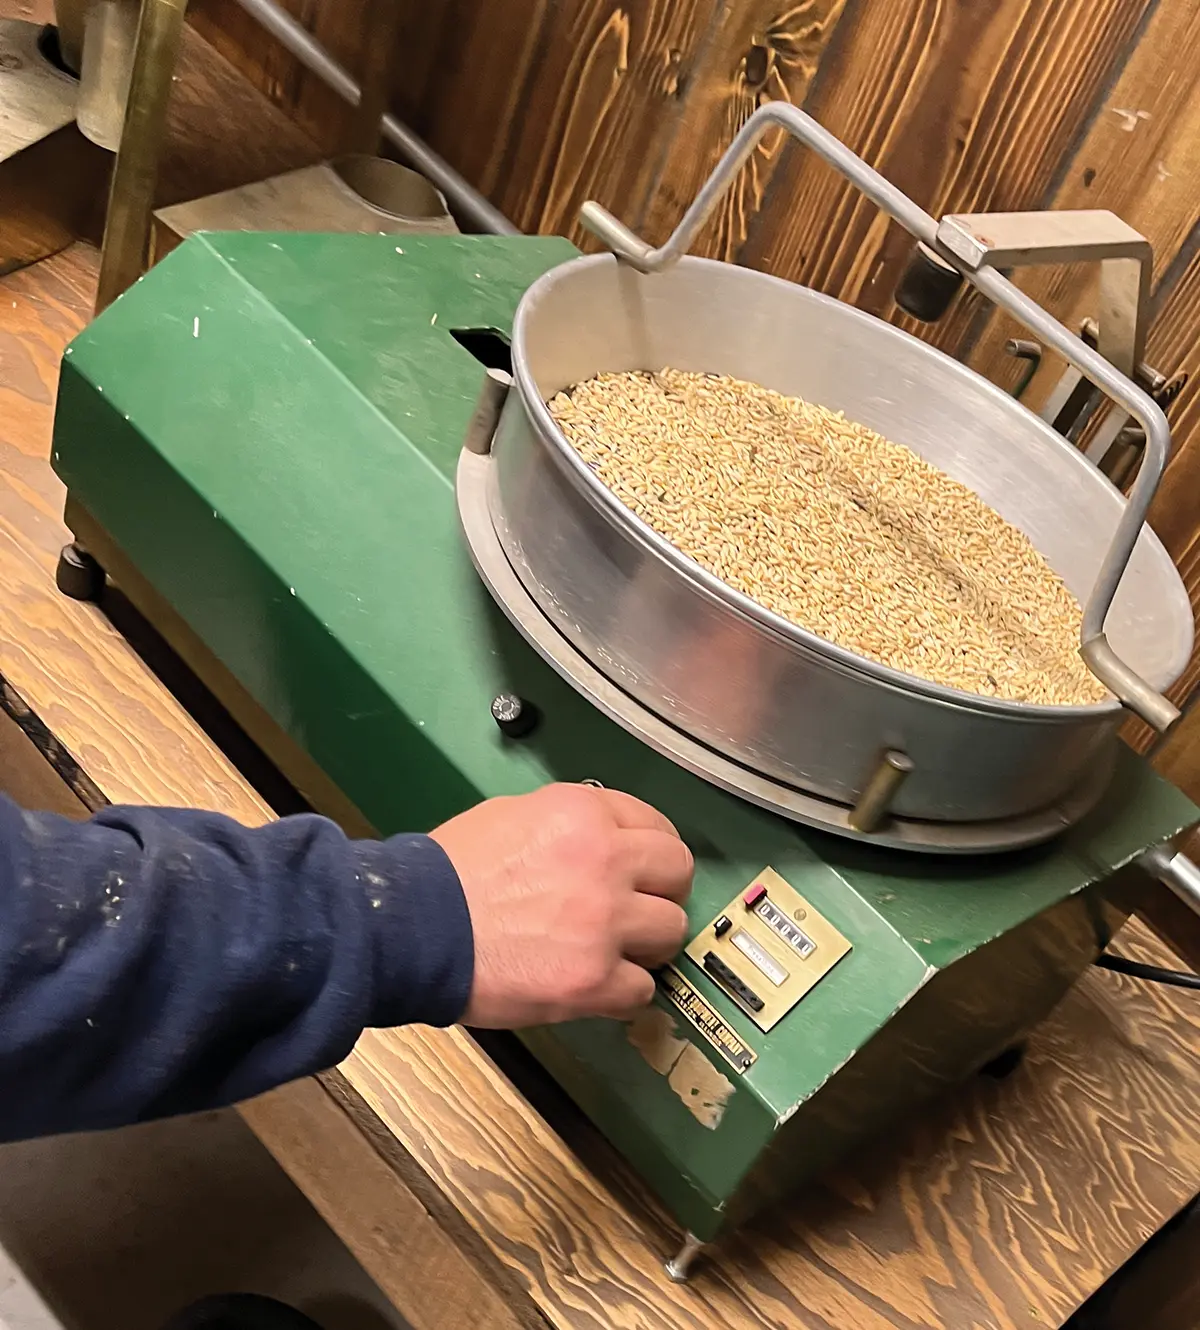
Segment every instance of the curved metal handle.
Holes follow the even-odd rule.
[[[623,260],[645,273],[663,272],[686,253],[764,134],[774,126],[785,128],[860,189],[872,201],[961,272],[969,282],[1056,351],[1140,423],[1146,438],[1143,462],[1083,612],[1080,652],[1091,670],[1121,702],[1161,733],[1178,719],[1181,712],[1122,661],[1111,648],[1104,633],[1104,623],[1139,536],[1169,455],[1170,431],[1164,413],[1149,396],[994,269],[970,270],[938,241],[936,220],[807,114],[788,103],[773,102],[760,107],[743,126],[663,247],[652,248],[595,201],[583,204],[580,222]]]

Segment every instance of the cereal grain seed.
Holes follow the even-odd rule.
[[[1109,695],[1079,656],[1080,604],[1025,536],[965,487],[903,447],[827,408],[730,377],[666,370],[600,375],[554,397],[548,406],[570,443],[625,505],[673,544],[730,586],[822,638],[900,671],[977,695],[1043,705],[1098,703]]]

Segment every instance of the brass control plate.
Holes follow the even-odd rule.
[[[766,868],[692,940],[684,953],[765,1032],[771,1029],[851,950],[851,943],[773,869]]]

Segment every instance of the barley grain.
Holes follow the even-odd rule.
[[[624,504],[686,554],[730,585],[790,621],[838,645],[904,672],[971,693],[1033,704],[1073,705],[1099,702],[1108,696],[1079,655],[1080,605],[1027,538],[968,489],[904,448],[826,408],[732,378],[667,370],[598,376],[556,396],[548,405],[571,445]]]

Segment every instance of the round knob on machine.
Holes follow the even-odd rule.
[[[491,704],[491,715],[501,732],[507,737],[513,739],[520,739],[532,732],[539,720],[539,714],[536,707],[512,693],[501,693],[494,698]]]
[[[964,280],[961,273],[922,243],[918,243],[898,284],[894,298],[897,305],[908,314],[924,323],[936,322],[944,316]]]

